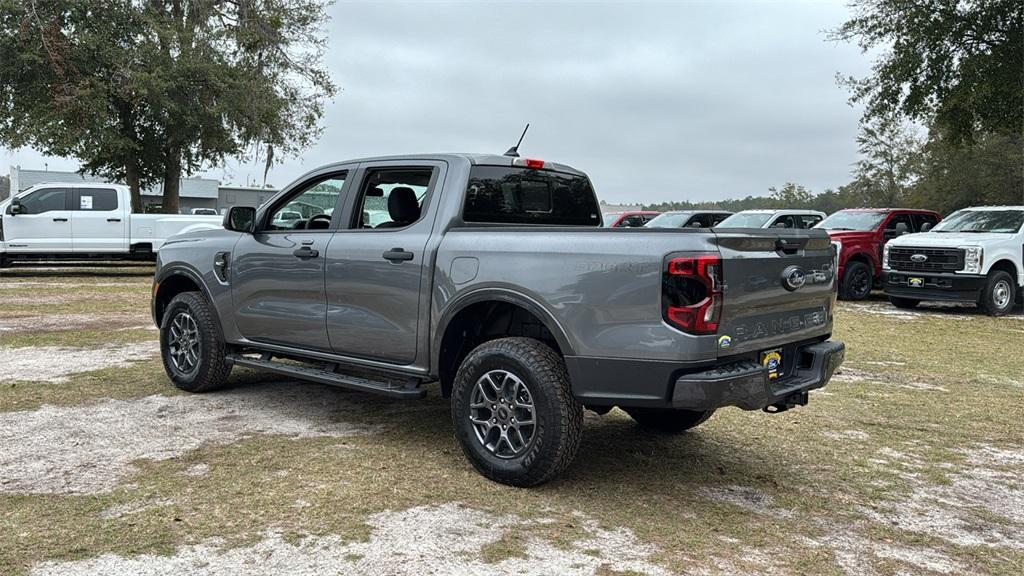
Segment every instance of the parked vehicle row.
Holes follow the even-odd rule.
[[[596,196],[586,175],[566,165],[508,156],[442,154],[375,158],[327,165],[300,178],[258,209],[233,207],[223,229],[194,231],[170,239],[158,253],[152,304],[165,370],[176,386],[197,393],[219,388],[234,365],[280,373],[289,377],[404,398],[423,398],[422,383],[439,381],[441,394],[450,399],[455,434],[467,458],[483,476],[508,484],[530,486],[549,480],[567,467],[579,449],[584,407],[603,414],[618,405],[643,426],[674,434],[699,425],[724,406],[779,412],[808,403],[809,391],[824,386],[844,359],[844,345],[831,339],[837,279],[834,250],[827,232],[817,229],[680,229],[692,215],[674,219],[668,228],[649,227],[627,233],[604,229]],[[331,213],[314,215],[301,227],[280,217],[300,203],[323,203],[332,200]],[[374,224],[367,215],[386,205],[386,220]]]
[[[612,228],[621,227],[680,228],[705,228],[716,227],[739,228],[778,228],[807,229],[813,227],[826,216],[823,212],[808,210],[747,210],[737,213],[721,210],[687,210],[662,212],[650,211],[626,211],[608,212],[603,215],[603,226]]]
[[[19,260],[94,259],[152,259],[167,239],[177,234],[194,230],[221,228],[223,217],[214,215],[139,214],[131,212],[130,191],[125,186],[87,183],[38,184],[0,203],[0,265]]]

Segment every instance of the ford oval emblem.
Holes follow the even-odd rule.
[[[911,261],[917,263],[922,263],[928,261],[928,256],[924,254],[918,254],[913,254],[910,258]]]
[[[782,272],[782,286],[788,291],[794,291],[804,286],[807,280],[806,272],[798,266],[789,266]]]

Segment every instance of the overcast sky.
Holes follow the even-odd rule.
[[[854,46],[827,42],[824,31],[842,24],[849,12],[843,3],[808,2],[778,3],[732,2],[660,4],[392,4],[340,2],[332,7],[326,64],[341,90],[326,110],[322,140],[297,158],[282,159],[272,170],[267,181],[280,187],[318,165],[361,156],[441,151],[502,152],[514,143],[526,122],[533,124],[521,149],[523,155],[570,164],[589,173],[601,198],[611,203],[717,199],[765,194],[768,188],[792,180],[817,191],[846,183],[857,155],[854,141],[860,111],[848,105],[846,92],[835,83],[835,73],[864,75],[871,61]],[[78,169],[76,160],[44,157],[34,151],[0,149],[0,174],[8,164],[27,168]],[[205,175],[236,184],[263,177],[260,165],[234,162],[205,171]]]

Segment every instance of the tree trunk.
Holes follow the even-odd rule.
[[[126,182],[130,189],[131,207],[133,213],[141,213],[145,210],[142,204],[138,170],[138,160],[136,156],[132,155],[126,162]]]
[[[166,150],[164,183],[163,190],[162,212],[170,214],[178,214],[180,203],[179,198],[182,169],[181,165],[182,159],[182,152],[180,146],[176,145],[169,145]]]

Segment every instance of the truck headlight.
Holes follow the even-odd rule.
[[[889,244],[885,244],[883,249],[882,268],[887,270],[890,269],[889,262],[890,248]]]
[[[964,266],[962,271],[966,273],[979,274],[981,273],[983,264],[983,247],[979,246],[965,246],[960,248],[964,250]]]

